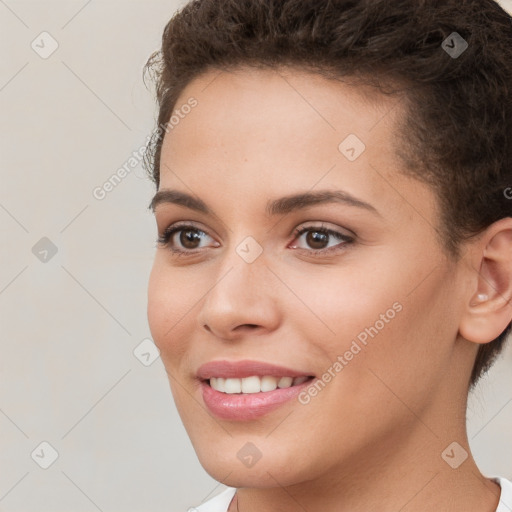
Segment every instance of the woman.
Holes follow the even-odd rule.
[[[321,0],[193,0],[166,25],[160,50],[146,64],[156,74],[160,127],[154,134],[146,163],[158,190],[151,203],[158,224],[159,243],[149,284],[148,320],[167,372],[177,407],[203,468],[229,489],[195,509],[202,512],[304,511],[509,511],[512,507],[512,484],[504,478],[483,476],[478,469],[469,449],[465,420],[467,393],[494,361],[510,331],[512,316],[512,19],[493,0]]]

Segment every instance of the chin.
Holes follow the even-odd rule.
[[[281,441],[277,447],[267,440],[255,440],[253,444],[242,436],[234,436],[225,442],[215,444],[215,449],[212,449],[212,444],[206,443],[202,446],[194,445],[199,461],[206,472],[214,479],[225,485],[232,487],[270,488],[278,486],[290,486],[311,478],[311,470],[296,464],[296,446],[291,445],[287,448]],[[256,443],[260,446],[261,450],[256,449]]]

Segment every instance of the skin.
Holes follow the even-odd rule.
[[[405,164],[395,155],[397,124],[402,108],[399,98],[390,98],[294,69],[266,70],[240,68],[232,72],[209,71],[187,85],[176,105],[176,109],[193,96],[199,104],[165,136],[162,150],[160,189],[178,190],[201,198],[215,214],[208,215],[171,203],[159,203],[154,210],[159,233],[179,221],[191,222],[199,231],[200,242],[186,246],[175,233],[172,247],[190,252],[178,257],[159,243],[148,287],[148,318],[152,336],[160,350],[178,410],[203,467],[214,479],[239,489],[229,510],[251,511],[433,511],[495,511],[499,499],[500,487],[480,474],[469,450],[464,418],[469,378],[479,343],[489,342],[503,331],[512,318],[511,289],[512,219],[503,219],[467,244],[458,262],[446,255],[436,231],[439,214],[435,194],[424,184],[401,173]],[[206,410],[195,374],[199,366],[211,360],[256,360],[287,366],[320,378],[366,327],[372,326],[397,302],[403,309],[305,406],[294,400],[257,420],[242,422],[217,419]],[[340,203],[320,204],[272,218],[265,213],[267,201],[296,193],[322,190],[342,190],[372,205],[379,213]],[[354,238],[350,245],[331,236],[316,243],[311,232],[295,237],[294,228],[323,226]],[[365,143],[367,149],[352,163],[337,148],[350,133]],[[264,251],[253,263],[246,263],[235,250],[248,235],[254,238]],[[470,455],[457,469],[452,469],[440,455],[454,440]],[[249,441],[261,451],[261,459],[249,469],[240,462],[236,453]],[[311,255],[322,248],[338,247],[328,254]]]

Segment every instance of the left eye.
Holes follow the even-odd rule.
[[[298,230],[295,233],[296,238],[302,237],[302,235],[307,234],[304,240],[310,246],[305,248],[299,247],[299,249],[312,250],[313,253],[322,252],[329,252],[350,243],[354,240],[353,237],[344,234],[324,227],[316,227],[305,227]],[[332,237],[339,243],[337,243],[329,247],[329,242]]]

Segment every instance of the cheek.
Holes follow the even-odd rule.
[[[369,271],[367,266],[350,265],[350,271],[340,268],[339,272],[318,272],[307,282],[297,280],[294,288],[298,296],[307,298],[308,311],[306,316],[302,307],[293,314],[301,324],[300,330],[315,347],[317,354],[322,354],[326,370],[338,360],[338,356],[345,356],[343,373],[351,373],[351,383],[360,390],[367,386],[360,387],[362,380],[369,379],[375,384],[375,378],[368,369],[382,375],[396,386],[417,385],[420,375],[427,381],[439,375],[450,356],[450,345],[457,333],[456,317],[450,305],[454,295],[446,285],[448,277],[446,268],[442,268],[425,278],[429,273],[416,264],[403,265],[404,258],[397,257],[388,261],[382,260]],[[418,262],[417,257],[405,261]],[[397,261],[402,263],[397,269]]]
[[[456,318],[451,310],[450,303],[452,295],[444,285],[445,281],[440,274],[432,277],[411,293],[407,285],[410,281],[398,282],[387,290],[393,293],[383,293],[378,300],[370,305],[371,315],[365,315],[366,323],[352,339],[363,339],[364,343],[362,354],[349,370],[351,376],[350,385],[355,393],[361,393],[362,389],[368,396],[372,395],[384,397],[392,391],[408,403],[425,404],[448,369],[453,343],[457,333]],[[356,330],[360,327],[355,325]]]
[[[153,340],[160,351],[162,359],[167,368],[170,360],[178,360],[185,349],[183,340],[187,338],[182,334],[193,313],[193,305],[197,303],[196,294],[182,282],[184,278],[179,276],[179,272],[171,272],[159,261],[157,256],[149,278],[147,312],[148,322]]]
[[[392,278],[393,272],[377,270],[369,273],[367,266],[348,263],[339,269],[331,268],[316,269],[309,272],[307,280],[298,276],[289,280],[293,287],[295,295],[303,299],[292,312],[296,322],[301,322],[301,331],[309,341],[321,348],[331,359],[349,349],[353,340],[359,340],[363,348],[366,341],[387,331],[402,313],[403,307],[400,301],[404,299],[400,281],[396,277]]]

